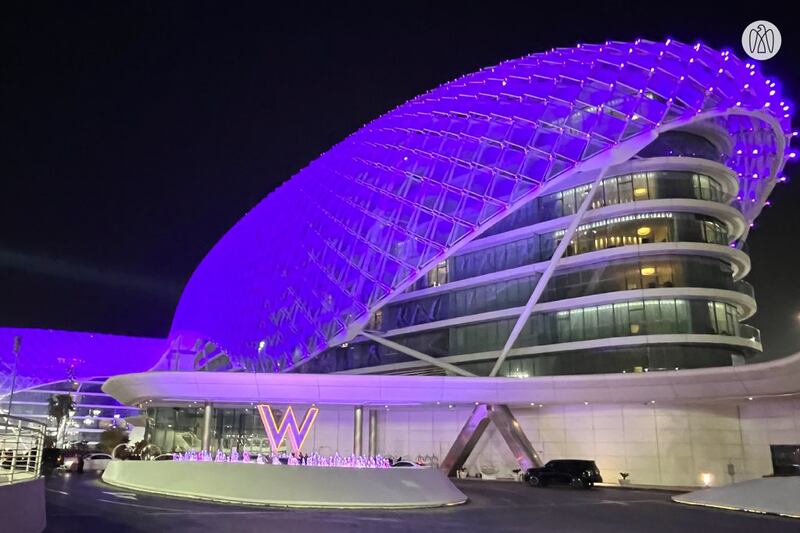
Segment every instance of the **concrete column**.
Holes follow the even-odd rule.
[[[362,455],[362,437],[363,415],[363,406],[355,406],[354,411],[354,432],[353,453],[357,455]]]
[[[377,435],[378,415],[378,411],[375,409],[371,409],[369,412],[369,450],[368,454],[371,456],[377,455]]]
[[[202,449],[206,451],[210,451],[211,426],[212,420],[213,408],[212,403],[206,402],[204,406],[203,431],[202,436]]]

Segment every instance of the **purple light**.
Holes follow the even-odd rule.
[[[280,465],[312,467],[351,468],[391,468],[391,463],[388,458],[379,455],[373,456],[357,455],[353,454],[342,456],[338,452],[331,456],[326,456],[315,453],[301,457],[296,454],[274,453],[267,455],[258,454],[254,457],[247,451],[242,452],[241,459],[237,449],[233,448],[230,455],[221,450],[217,451],[213,458],[210,452],[193,450],[183,453],[172,453],[173,461],[190,462],[203,462],[236,463],[259,465]]]
[[[22,338],[19,361],[17,389],[70,378],[87,378],[146,371],[152,367],[167,349],[166,339],[141,338],[81,332],[20,328],[0,328],[0,369],[13,367],[13,355],[8,347],[13,346],[13,339],[17,336]],[[10,385],[4,383],[5,372],[0,372],[0,394]]]
[[[349,341],[366,326],[373,311],[511,211],[535,197],[543,183],[561,180],[622,148],[658,131],[706,119],[729,132],[733,144],[744,151],[725,162],[739,176],[744,192],[769,180],[755,178],[781,171],[780,152],[791,132],[785,112],[765,101],[770,82],[752,65],[726,53],[670,40],[588,45],[530,55],[469,74],[419,96],[372,121],[315,160],[259,203],[219,241],[193,274],[178,305],[169,338],[207,338],[229,353],[234,367],[254,371],[285,371],[330,347]],[[779,92],[769,98],[777,102],[784,98]],[[776,123],[784,138],[775,137]]]
[[[288,439],[294,453],[299,454],[319,412],[319,408],[313,407],[308,409],[301,424],[298,424],[291,406],[287,407],[286,411],[280,423],[276,423],[272,409],[268,404],[257,405],[257,407],[266,433],[273,450],[279,448],[284,439]]]

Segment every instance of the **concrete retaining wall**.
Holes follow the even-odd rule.
[[[778,477],[751,480],[723,487],[711,488],[671,497],[675,502],[735,510],[774,514],[796,518],[800,518],[800,476]]]
[[[32,481],[25,481],[7,485],[0,485],[0,531],[5,531],[17,533],[39,533],[46,527],[46,517],[44,483],[44,479],[40,478]]]

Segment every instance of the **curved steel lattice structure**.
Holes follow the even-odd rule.
[[[231,354],[233,366],[255,371],[284,371],[354,336],[365,327],[372,313],[438,263],[515,209],[573,173],[596,170],[626,160],[664,131],[701,122],[727,130],[730,149],[725,162],[741,176],[742,211],[749,222],[757,216],[789,156],[790,112],[775,82],[764,77],[753,64],[703,45],[638,40],[634,43],[612,42],[551,51],[501,63],[443,85],[404,104],[355,132],[267,196],[224,236],[195,271],[181,299],[173,322],[172,337],[190,333],[212,341]]]

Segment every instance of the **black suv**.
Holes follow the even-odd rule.
[[[542,487],[552,484],[565,484],[574,487],[590,488],[596,483],[603,482],[599,470],[594,461],[584,460],[565,460],[552,460],[542,467],[529,469],[522,478],[531,486]]]

